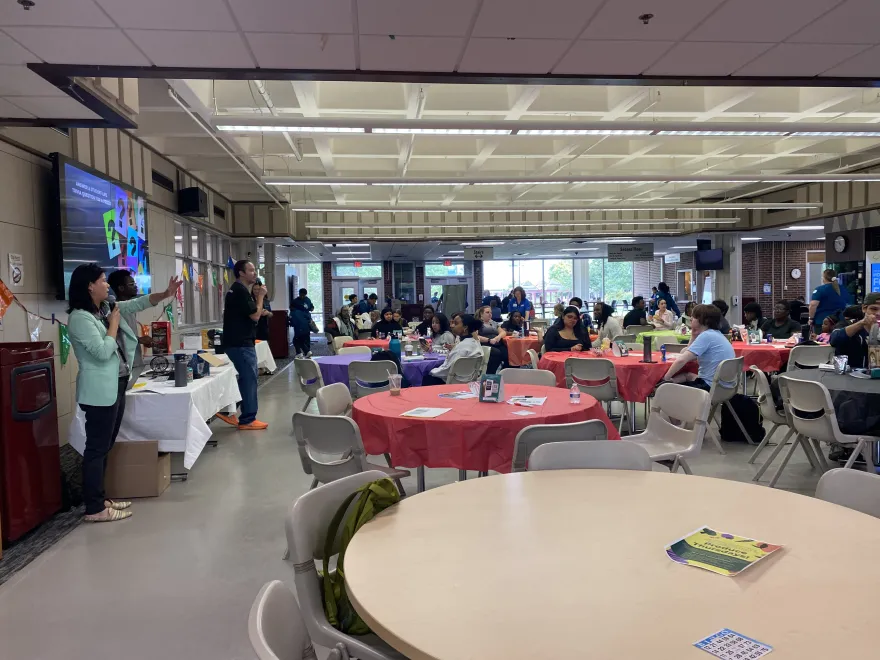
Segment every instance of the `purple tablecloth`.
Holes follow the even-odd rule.
[[[339,382],[348,386],[348,365],[354,361],[369,361],[370,355],[363,353],[322,357],[317,360],[320,368],[325,385]],[[402,366],[404,375],[412,387],[421,386],[425,375],[432,369],[443,364],[445,358],[434,354],[426,354],[424,360],[409,362],[403,362]]]

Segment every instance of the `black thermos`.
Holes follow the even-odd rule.
[[[175,354],[174,373],[174,377],[175,387],[186,387],[187,383],[187,355],[181,355]]]

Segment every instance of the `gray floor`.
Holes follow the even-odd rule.
[[[242,433],[215,423],[219,448],[206,448],[186,483],[176,483],[160,498],[135,502],[133,518],[119,523],[81,526],[0,588],[0,655],[11,660],[66,660],[184,658],[189,660],[254,659],[247,637],[246,619],[253,599],[263,582],[278,578],[292,585],[292,569],[280,559],[285,546],[282,517],[291,500],[306,491],[311,480],[304,475],[290,436],[290,413],[303,407],[304,399],[288,367],[260,391],[260,418],[270,423],[268,432]],[[749,481],[757,469],[745,464],[751,448],[731,445],[724,457],[707,444],[700,457],[690,462],[695,474]],[[812,495],[818,479],[801,452],[789,464],[779,486]],[[427,470],[429,488],[457,480],[457,470]],[[403,484],[413,494],[416,488],[414,476]]]

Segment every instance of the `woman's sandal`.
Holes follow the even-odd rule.
[[[132,512],[128,511],[122,511],[110,508],[106,508],[102,513],[86,515],[83,519],[87,522],[92,522],[96,523],[103,522],[112,522],[128,518],[132,516]]]
[[[132,501],[116,501],[109,499],[105,499],[105,508],[112,509],[120,511],[127,509],[132,505]]]

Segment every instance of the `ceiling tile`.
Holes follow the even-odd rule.
[[[777,45],[756,59],[735,72],[737,75],[772,76],[815,76],[834,67],[845,60],[867,49],[865,45],[807,44],[795,44],[788,43]]]
[[[173,66],[249,68],[255,66],[245,45],[242,36],[237,33],[219,33],[183,31],[127,30],[128,35],[143,50],[156,66]]]
[[[741,43],[679,42],[664,56],[646,71],[649,75],[702,76],[728,76],[770,48],[773,44],[761,43]]]
[[[6,34],[0,33],[0,64],[23,64],[31,62],[38,62],[39,58],[21,46]]]
[[[229,0],[233,11],[243,31],[258,32],[325,33],[351,33],[353,30],[351,6],[350,0]]]
[[[466,34],[478,0],[445,0],[441,2],[434,0],[358,0],[358,26],[360,34],[375,35],[462,36]]]
[[[22,97],[18,97],[8,100],[0,98],[0,117],[9,118],[32,118],[34,115],[18,106],[13,102],[19,98],[24,98]]]
[[[235,31],[236,27],[224,0],[147,0],[95,0],[119,26],[124,28]]]
[[[0,26],[47,26],[70,27],[115,27],[112,22],[92,0],[36,0],[36,5],[28,11],[23,11],[21,7],[12,0],[8,0],[0,5]]]
[[[735,0],[725,4],[687,35],[687,40],[733,42],[771,42],[776,43],[784,40],[836,5],[841,0],[797,0],[796,7],[783,0]]]
[[[479,37],[510,37],[571,39],[577,36],[603,0],[544,0],[537,2],[526,0],[485,0],[474,28],[473,35]]]
[[[592,74],[615,75],[639,75],[655,62],[674,42],[596,41],[578,41],[553,71],[554,74],[588,75]]]
[[[66,95],[62,97],[16,97],[12,99],[15,104],[41,118],[69,118],[98,119],[99,116],[74,99]]]
[[[0,96],[65,96],[64,92],[23,66],[7,66],[0,66]]]
[[[615,0],[605,3],[582,36],[591,39],[648,40],[679,40],[695,26],[721,4],[722,0],[666,0],[653,9],[642,0]],[[654,13],[654,16],[646,26],[638,17],[645,13]]]
[[[447,37],[396,37],[393,41],[386,36],[362,35],[359,40],[361,55],[361,68],[365,70],[399,70],[403,68],[414,71],[445,71],[450,72],[454,69],[462,44],[463,38]]]
[[[352,35],[328,35],[277,33],[247,33],[246,36],[260,67],[269,68],[300,69],[351,69],[355,68],[354,45]]]
[[[832,77],[836,76],[845,77],[865,77],[876,78],[880,69],[880,46],[876,46],[865,51],[854,57],[843,62],[837,66],[823,72],[821,75]]]
[[[123,65],[146,66],[151,64],[119,29],[68,28],[52,27],[13,27],[5,30],[8,34],[45,61],[57,63],[72,63],[98,65]]]
[[[568,42],[564,40],[473,38],[469,42],[459,69],[462,72],[499,73],[547,73],[568,47]]]
[[[880,22],[880,3],[875,0],[846,0],[846,1],[790,38],[789,41],[802,43],[875,44],[880,43],[880,32],[877,27]]]

